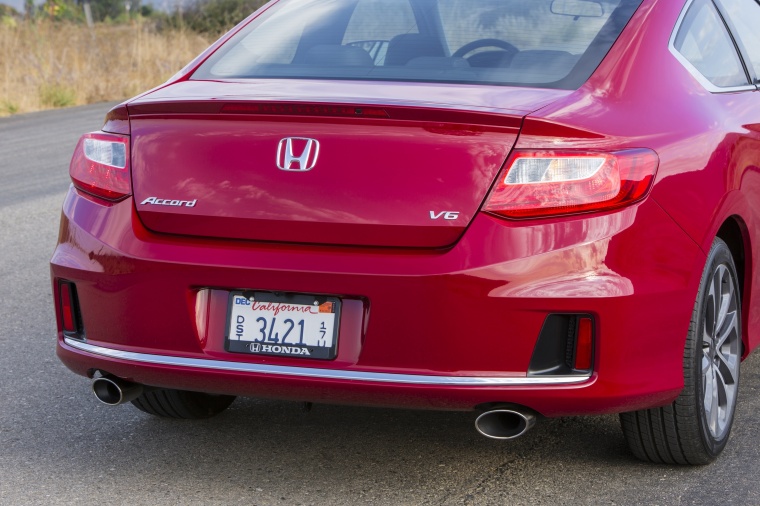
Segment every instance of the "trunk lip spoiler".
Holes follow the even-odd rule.
[[[324,118],[325,121],[347,120],[356,121],[412,121],[492,127],[517,131],[521,127],[523,118],[527,113],[523,111],[498,112],[466,109],[453,109],[416,104],[392,105],[367,101],[361,103],[348,101],[336,102],[273,100],[262,100],[248,101],[236,99],[220,100],[167,100],[146,102],[129,105],[129,118],[208,116],[223,118],[277,118],[283,121],[314,117]],[[353,108],[359,111],[366,109],[383,112],[383,114],[366,115],[360,112],[354,115],[331,113],[322,113],[318,111],[329,108]],[[260,105],[261,111],[255,111],[252,107],[246,110],[245,106]],[[273,109],[279,109],[284,112],[272,112]],[[302,112],[290,112],[300,108]]]
[[[329,81],[297,79],[252,79],[248,80],[192,80],[176,82],[127,101],[130,115],[146,106],[155,104],[198,103],[209,103],[222,104],[228,102],[254,103],[259,102],[304,103],[324,105],[378,106],[483,113],[521,117],[535,112],[556,101],[564,99],[580,91],[508,86],[499,86],[395,82]]]

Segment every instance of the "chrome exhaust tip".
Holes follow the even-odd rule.
[[[130,382],[111,376],[103,376],[93,380],[92,385],[93,392],[100,401],[107,405],[114,406],[129,402],[135,399],[141,395],[143,391],[143,386],[139,384]]]
[[[493,409],[485,412],[478,416],[475,422],[475,427],[480,434],[493,439],[506,440],[515,439],[523,435],[534,426],[536,422],[536,418],[533,414],[513,409]]]

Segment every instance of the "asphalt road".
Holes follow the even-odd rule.
[[[99,128],[109,105],[90,106],[0,119],[0,504],[153,505],[171,504],[344,505],[371,504],[447,505],[630,504],[760,504],[760,356],[744,362],[736,424],[728,448],[715,464],[699,468],[655,466],[638,462],[628,454],[615,416],[542,420],[524,438],[503,444],[475,434],[472,414],[404,411],[319,405],[306,414],[297,403],[241,399],[219,417],[199,422],[160,420],[128,406],[108,407],[99,403],[89,390],[89,381],[66,370],[54,355],[54,317],[47,264],[56,240],[60,205],[68,184],[68,161],[80,133]]]

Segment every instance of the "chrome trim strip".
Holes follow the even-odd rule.
[[[685,5],[680,15],[670,38],[668,47],[670,52],[699,83],[708,91],[712,93],[726,93],[748,91],[756,91],[757,87],[753,84],[749,84],[735,87],[720,87],[715,85],[699,72],[699,70],[690,62],[676,49],[674,44],[683,21],[694,1],[695,0],[689,0]]]
[[[167,356],[123,351],[92,345],[78,340],[64,337],[65,344],[77,350],[109,358],[141,363],[223,371],[241,372],[321,379],[328,379],[416,385],[490,387],[501,386],[530,386],[569,385],[583,383],[589,379],[591,375],[577,376],[500,377],[414,375],[342,370],[270,365]]]

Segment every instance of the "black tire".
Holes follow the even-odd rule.
[[[655,463],[697,465],[709,464],[722,452],[728,440],[733,422],[739,384],[739,373],[742,350],[741,299],[737,273],[730,250],[721,239],[716,238],[709,252],[692,315],[683,358],[684,389],[673,403],[664,407],[620,414],[621,425],[630,450],[639,459]],[[704,388],[711,385],[709,399]],[[720,289],[720,299],[713,296]],[[724,336],[723,344],[715,345]],[[716,313],[724,318],[714,318]],[[722,400],[726,404],[721,410]]]
[[[133,405],[142,411],[160,417],[180,419],[200,419],[212,417],[225,410],[235,400],[235,396],[223,395],[217,395],[188,391],[165,389],[153,389],[142,393],[137,399],[131,401]]]

